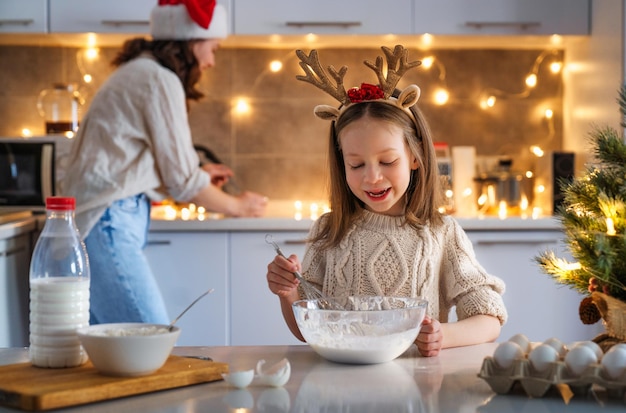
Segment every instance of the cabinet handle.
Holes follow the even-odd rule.
[[[302,245],[307,243],[307,240],[305,239],[294,239],[290,240],[285,240],[283,243],[286,245]]]
[[[171,241],[169,240],[151,240],[147,242],[147,246],[156,246],[167,245],[171,245]]]
[[[513,29],[518,28],[522,30],[539,27],[541,26],[541,22],[470,22],[465,22],[465,26],[477,29],[488,28],[494,28],[498,27],[505,28],[511,28]]]
[[[297,21],[295,22],[286,22],[286,26],[291,27],[295,27],[299,28],[306,27],[340,27],[346,29],[352,27],[357,27],[362,25],[362,23],[357,21],[331,21],[327,22],[317,21]]]
[[[0,251],[0,257],[8,257],[12,255],[14,255],[22,251],[26,251],[26,247],[16,247],[18,248],[11,249],[4,251]]]
[[[34,19],[4,19],[0,20],[0,26],[3,25],[13,25],[15,26],[20,25],[27,26],[34,23]]]
[[[102,20],[101,23],[102,25],[109,26],[119,27],[124,26],[134,26],[139,25],[146,26],[150,24],[149,21],[145,20]]]
[[[553,239],[546,239],[544,240],[538,239],[536,240],[492,240],[494,241],[487,240],[483,240],[473,242],[479,245],[527,245],[550,244],[555,244],[559,243]]]

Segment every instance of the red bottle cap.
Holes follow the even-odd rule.
[[[75,198],[71,197],[62,197],[56,196],[54,197],[50,197],[46,198],[46,209],[51,210],[75,210]]]

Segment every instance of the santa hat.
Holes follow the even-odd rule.
[[[156,40],[169,40],[212,39],[224,39],[228,36],[227,23],[227,16],[225,8],[214,0],[159,0],[159,4],[152,9],[150,21],[151,37]]]

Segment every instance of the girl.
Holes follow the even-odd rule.
[[[128,40],[113,62],[117,69],[99,90],[82,122],[71,151],[62,190],[65,195],[75,197],[77,202],[76,221],[88,252],[91,268],[91,324],[115,322],[169,323],[169,318],[159,289],[143,252],[150,220],[150,201],[169,197],[182,202],[192,202],[207,209],[233,216],[259,216],[264,213],[267,198],[249,191],[235,197],[225,193],[220,188],[232,175],[232,170],[222,165],[209,164],[201,168],[193,144],[187,116],[187,99],[196,100],[204,96],[196,87],[202,71],[215,65],[215,53],[227,33],[227,18],[225,9],[213,1],[185,0],[161,0],[151,13],[151,40],[137,38]]]
[[[415,343],[423,356],[436,356],[442,348],[476,344],[496,340],[507,315],[501,296],[505,287],[501,280],[488,274],[476,260],[471,243],[462,229],[453,218],[439,214],[440,186],[433,143],[427,123],[415,104],[419,96],[419,88],[413,84],[400,93],[391,82],[381,87],[365,84],[348,92],[341,108],[316,107],[316,115],[332,120],[329,147],[330,173],[330,211],[314,223],[302,265],[295,255],[285,258],[278,256],[268,265],[267,279],[270,290],[279,297],[284,318],[293,334],[304,341],[295,321],[291,305],[303,297],[292,272],[302,270],[302,275],[330,296],[365,295],[420,296],[428,300],[429,310]],[[389,59],[406,67],[417,64],[406,62],[406,50],[399,46],[393,51],[383,48]],[[306,73],[320,68],[315,51],[308,57],[299,52]],[[449,311],[455,306],[458,322],[447,323]],[[399,72],[390,66],[388,79]],[[365,63],[372,68],[383,68],[378,64]],[[314,83],[312,76],[298,78]],[[333,95],[342,96],[334,88]]]

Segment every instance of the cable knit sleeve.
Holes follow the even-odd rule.
[[[456,305],[457,318],[461,320],[476,315],[490,315],[498,318],[503,325],[507,319],[507,312],[502,297],[505,290],[505,284],[501,279],[489,274],[476,259],[472,244],[466,233],[454,219],[450,218],[445,221],[445,228],[443,241],[444,255],[441,269],[442,291],[443,299],[451,306]]]
[[[307,244],[304,256],[302,260],[302,276],[321,290],[324,281],[326,266],[325,262],[326,262],[324,253],[318,248],[318,243]],[[319,233],[321,225],[325,218],[326,217],[322,216],[312,224],[309,234],[309,239]],[[301,288],[299,288],[301,297],[305,297]]]

